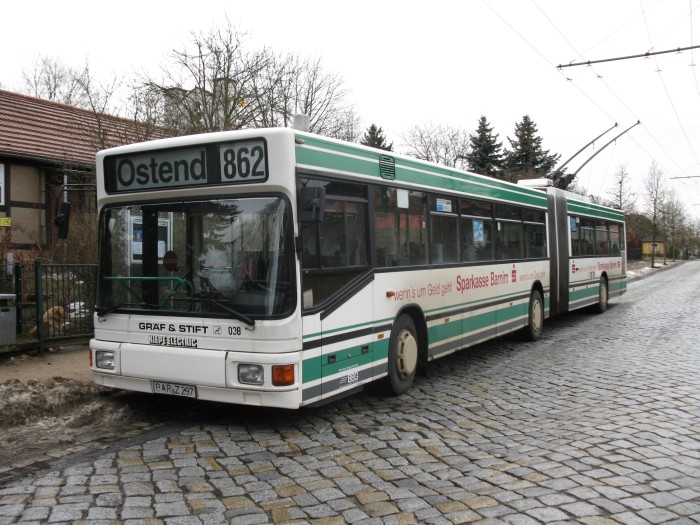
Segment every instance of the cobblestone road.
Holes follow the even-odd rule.
[[[0,486],[0,523],[164,523],[168,524],[343,523],[584,523],[589,524],[700,523],[700,315],[700,263],[689,262],[636,283],[602,315],[579,313],[549,321],[542,341],[528,344],[509,339],[495,341],[433,363],[406,396],[388,399],[365,393],[325,407],[292,412],[195,403],[181,424],[94,453],[66,457],[47,470]]]

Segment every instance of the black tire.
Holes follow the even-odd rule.
[[[528,309],[528,324],[524,331],[525,339],[529,341],[536,341],[540,339],[542,334],[544,321],[544,305],[542,295],[538,290],[533,290],[530,297]]]
[[[597,313],[604,313],[608,308],[609,293],[607,280],[603,277],[601,277],[599,287],[599,293],[598,302],[595,308]]]
[[[411,317],[407,315],[401,315],[395,323],[391,333],[388,360],[388,374],[387,383],[389,394],[400,395],[405,393],[410,389],[415,377],[419,359],[419,347],[415,325]]]

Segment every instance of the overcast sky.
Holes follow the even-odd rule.
[[[641,124],[609,146],[579,172],[578,183],[592,194],[606,196],[619,165],[626,165],[642,201],[643,181],[653,160],[665,174],[668,188],[676,191],[691,216],[700,217],[700,50],[560,69],[559,64],[626,56],[693,46],[700,42],[700,0],[486,0],[417,2],[412,0],[335,2],[329,1],[230,0],[82,2],[26,1],[4,3],[1,11],[0,50],[0,83],[4,89],[20,90],[23,69],[29,71],[38,54],[49,55],[66,64],[81,68],[87,59],[97,76],[127,75],[143,70],[154,71],[168,60],[168,52],[186,46],[190,32],[207,31],[226,19],[248,35],[248,48],[263,47],[320,59],[325,70],[341,75],[365,127],[375,122],[398,147],[401,134],[417,124],[447,124],[473,132],[481,115],[485,115],[505,145],[523,115],[529,115],[537,125],[544,147],[566,159],[615,123],[619,125],[567,165],[573,171],[617,134],[640,120]]]

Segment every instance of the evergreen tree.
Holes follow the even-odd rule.
[[[507,181],[516,182],[521,179],[540,178],[544,177],[551,173],[560,158],[560,154],[550,154],[549,150],[542,150],[542,138],[537,135],[538,130],[536,125],[526,114],[520,123],[515,125],[515,139],[507,138],[512,149],[506,151],[505,169]]]
[[[387,144],[386,138],[381,127],[378,128],[375,124],[371,124],[363,136],[360,142],[363,145],[388,151],[392,151],[393,145],[393,141],[391,144]]]
[[[468,164],[468,170],[476,173],[493,177],[502,178],[504,159],[504,154],[502,150],[502,143],[498,141],[498,134],[493,135],[493,129],[489,124],[485,116],[482,115],[478,123],[476,134],[469,136],[470,146],[470,150],[466,156]]]

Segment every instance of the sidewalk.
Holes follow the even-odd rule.
[[[651,273],[670,268],[676,265],[683,263],[685,261],[677,260],[676,261],[668,260],[664,266],[663,258],[659,259],[657,258],[655,262],[655,267],[652,269],[650,261],[628,261],[627,266],[627,278],[628,282],[637,280],[649,276]]]
[[[18,355],[0,359],[0,384],[13,379],[17,379],[23,383],[33,380],[40,381],[57,377],[72,379],[87,383],[92,382],[92,374],[89,366],[88,343],[82,344],[72,344],[67,346],[54,348],[42,355],[33,356],[29,355]]]

